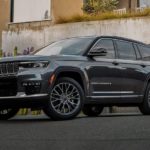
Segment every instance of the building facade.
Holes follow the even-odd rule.
[[[120,9],[125,8],[128,10],[131,9],[131,10],[136,8],[139,7],[140,7],[140,1],[138,0],[119,0],[118,8]]]
[[[67,18],[76,15],[82,15],[83,13],[82,9],[83,5],[83,3],[87,1],[85,0],[0,0],[0,50],[2,46],[2,31],[6,29],[8,26],[8,31],[20,31],[26,29],[40,30],[40,29],[48,26],[53,22],[57,21],[60,18]],[[128,10],[138,8],[136,7],[150,6],[150,0],[119,0],[118,9],[125,8]],[[15,45],[11,48],[13,49],[16,45]],[[27,45],[25,44],[24,48]],[[42,45],[46,44],[44,43],[45,44],[40,44]],[[31,38],[30,35],[29,38]],[[9,38],[8,41],[9,43]]]
[[[44,0],[11,0],[11,21],[15,23],[22,22],[40,21],[49,20],[54,21],[60,18],[69,17],[73,16],[74,15],[81,15],[83,12],[81,8],[82,8],[83,4],[83,0]]]
[[[138,7],[150,7],[150,0],[119,0],[118,8],[120,9],[125,8],[128,10],[132,9],[130,10],[132,10]]]
[[[11,23],[11,25],[15,24],[16,23],[25,23],[29,22],[31,23],[40,22],[40,23],[45,21],[48,22],[54,22],[60,18],[64,18],[73,16],[74,15],[82,15],[83,13],[82,9],[81,9],[83,5],[83,0],[0,0],[0,50],[2,46],[2,31],[6,29],[7,25],[7,24]]]

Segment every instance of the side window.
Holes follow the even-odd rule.
[[[148,60],[149,62],[150,58],[150,47],[147,46],[147,47],[143,45],[138,45],[138,47],[141,53],[143,60]]]
[[[120,59],[124,59],[135,60],[136,58],[136,54],[132,43],[124,41],[118,41],[120,40],[116,41],[117,48],[118,50],[118,54]]]
[[[100,39],[92,49],[96,49],[103,48],[107,50],[107,52],[106,56],[98,56],[101,58],[105,58],[114,59],[115,57],[115,53],[113,41],[110,39],[101,39],[101,41]]]

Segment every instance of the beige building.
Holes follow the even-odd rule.
[[[83,13],[82,9],[83,5],[83,0],[52,0],[52,13],[54,14],[52,14],[55,20],[59,19],[60,17],[64,18],[69,17],[75,15],[79,15],[77,14],[81,15]]]
[[[10,0],[0,0],[0,50],[1,48],[2,44],[1,46],[2,40],[2,31],[6,29],[8,21],[9,23],[10,21]]]
[[[7,28],[7,24],[11,22],[12,23],[11,25],[18,23],[27,23],[44,22],[44,21],[48,22],[55,22],[57,19],[62,18],[70,17],[76,15],[81,15],[83,12],[81,8],[82,8],[83,4],[83,0],[0,0],[0,50],[2,46],[2,31],[6,29]]]
[[[83,13],[82,8],[83,4],[83,0],[11,0],[11,5],[12,19],[11,17],[12,22],[25,22],[36,21],[40,21],[49,20],[54,22],[56,20],[60,18],[64,18],[73,16],[74,15],[80,15]]]
[[[132,9],[130,10],[137,8],[135,7],[140,7],[140,0],[119,0],[118,8],[122,9],[120,8],[126,8],[127,10]]]
[[[82,15],[83,13],[82,9],[83,5],[83,3],[87,0],[0,0],[0,50],[2,46],[2,30],[4,30],[7,28],[7,24],[11,22],[12,23],[8,26],[12,29],[20,27],[29,27],[31,28],[36,26],[36,29],[40,29],[38,27],[42,25],[48,25],[52,23],[50,22],[54,22],[60,18],[67,18],[76,15]],[[118,8],[135,9],[133,8],[139,7],[142,2],[142,6],[147,4],[149,0],[119,0]]]

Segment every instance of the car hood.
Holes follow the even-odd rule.
[[[79,56],[67,55],[59,55],[55,56],[57,55],[50,56],[46,56],[32,55],[22,55],[24,56],[9,57],[5,57],[1,59],[0,58],[0,62],[10,62],[14,61],[18,62],[27,61],[46,61],[44,60],[49,61],[53,60],[64,61],[71,61],[76,60],[78,61],[83,60],[87,60],[87,58],[83,56]]]
[[[31,55],[25,55],[23,56],[9,57],[5,57],[1,59],[0,58],[0,62],[10,62],[14,61],[18,62],[25,61],[30,61],[43,60],[49,60],[49,57],[45,56],[41,56]]]

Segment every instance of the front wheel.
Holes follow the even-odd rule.
[[[88,116],[93,117],[99,116],[102,111],[103,111],[103,107],[99,105],[85,105],[82,110],[83,114],[84,114]]]
[[[58,80],[50,92],[50,95],[49,100],[47,105],[43,110],[45,113],[47,115],[54,120],[66,120],[71,119],[77,116],[80,112],[82,108],[84,100],[84,94],[83,90],[81,86],[78,82],[71,78],[69,78],[65,77],[67,78],[62,78]]]
[[[18,113],[19,109],[15,108],[17,109],[0,109],[0,120],[7,120],[13,117]]]

